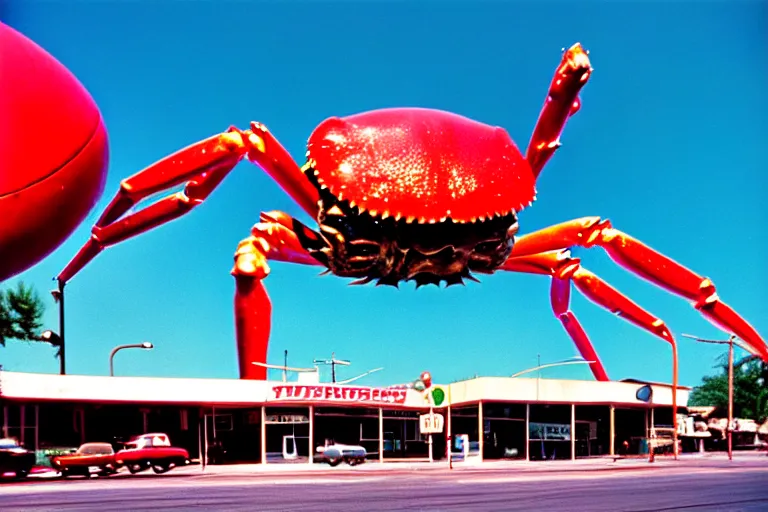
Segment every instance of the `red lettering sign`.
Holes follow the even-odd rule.
[[[346,403],[370,402],[384,404],[404,404],[407,394],[407,389],[389,389],[358,387],[347,387],[327,385],[277,385],[272,387],[274,394],[274,399],[282,401],[326,401]]]

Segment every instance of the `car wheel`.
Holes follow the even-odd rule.
[[[132,464],[127,466],[128,469],[131,474],[136,474],[144,470],[145,469],[142,464]]]
[[[171,465],[165,465],[154,464],[152,467],[153,472],[157,474],[162,474],[167,472],[171,469]]]
[[[21,480],[22,480],[26,479],[28,475],[28,471],[20,470],[22,471],[17,471],[15,474],[16,479]]]
[[[329,458],[328,459],[328,464],[332,467],[338,466],[342,461],[341,457],[331,457]]]

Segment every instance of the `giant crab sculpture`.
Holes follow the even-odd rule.
[[[320,226],[315,231],[281,211],[265,212],[236,250],[233,272],[236,281],[235,314],[241,378],[266,379],[266,369],[250,363],[266,361],[272,308],[263,283],[270,271],[269,260],[321,266],[335,276],[355,278],[354,284],[398,285],[401,281],[415,281],[417,287],[426,284],[457,284],[476,275],[508,270],[550,276],[552,308],[599,381],[608,380],[608,375],[568,303],[571,283],[595,303],[670,343],[676,359],[675,340],[664,322],[629,299],[586,268],[568,252],[574,246],[602,248],[617,263],[649,281],[693,302],[693,306],[715,325],[740,337],[761,359],[768,360],[766,345],[754,328],[717,297],[713,283],[613,227],[609,221],[596,216],[575,219],[518,237],[518,213],[534,201],[536,178],[560,145],[559,138],[568,118],[580,109],[579,93],[591,75],[590,59],[579,43],[564,51],[525,155],[521,153],[506,131],[449,112],[416,108],[383,109],[323,121],[309,137],[306,163],[301,169],[264,125],[253,122],[248,130],[233,128],[173,153],[122,182],[118,192],[92,230],[92,236],[58,277],[61,287],[103,249],[179,217],[199,205],[241,160],[247,159],[267,172]],[[140,199],[186,182],[185,189],[139,211],[125,215]]]

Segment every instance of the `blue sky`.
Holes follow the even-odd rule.
[[[582,95],[583,107],[565,129],[563,145],[538,180],[538,201],[520,216],[521,234],[586,214],[608,217],[616,226],[716,282],[721,297],[768,337],[766,235],[765,116],[766,4],[758,1],[662,2],[391,2],[50,2],[18,0],[7,5],[2,19],[38,42],[79,76],[100,105],[110,134],[111,162],[106,192],[98,206],[71,238],[44,261],[5,284],[21,279],[41,289],[47,304],[46,327],[57,328],[58,312],[48,292],[55,277],[88,237],[89,229],[125,177],[177,149],[234,125],[245,128],[251,120],[264,122],[301,164],[310,131],[326,117],[385,107],[418,106],[445,109],[505,128],[525,148],[562,49],[579,40],[588,50],[595,70]],[[232,255],[262,211],[278,209],[313,223],[258,167],[242,162],[202,206],[181,219],[103,252],[67,286],[67,361],[69,373],[107,375],[109,350],[117,344],[152,341],[155,351],[123,351],[115,360],[116,374],[232,378],[238,376],[234,341]],[[381,365],[386,369],[361,381],[372,385],[410,381],[426,368],[441,383],[473,375],[507,375],[531,366],[574,356],[577,350],[549,308],[549,278],[519,274],[484,276],[481,283],[447,289],[350,287],[344,279],[317,276],[319,269],[274,262],[267,282],[274,312],[269,362],[280,365],[285,348],[291,365],[304,366],[333,352],[354,364],[339,371],[342,379]],[[666,343],[591,304],[574,290],[572,305],[612,377],[670,381],[670,348]],[[576,249],[584,265],[666,321],[675,334],[686,332],[706,337],[725,337],[682,300],[622,270],[598,249]],[[0,360],[7,370],[55,373],[59,367],[50,347],[15,342],[0,350]],[[680,339],[680,383],[693,386],[712,369],[721,348]],[[579,365],[545,370],[547,377],[592,379],[587,367]]]

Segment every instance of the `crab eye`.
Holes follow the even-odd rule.
[[[503,242],[499,240],[491,240],[476,244],[474,251],[483,254],[489,254],[494,253],[501,250]]]
[[[353,250],[356,255],[378,255],[381,249],[380,244],[372,241],[366,240],[354,240],[349,243],[354,248]]]

